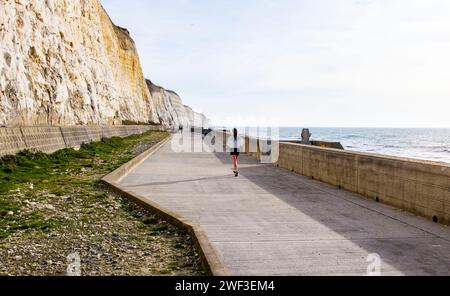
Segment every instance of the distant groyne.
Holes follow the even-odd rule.
[[[353,192],[374,200],[415,214],[445,225],[450,225],[450,164],[404,158],[371,153],[359,152],[285,142],[277,142],[277,156],[273,158],[274,165],[293,172],[337,187],[341,189]],[[246,137],[244,151],[248,155],[259,160],[264,159],[263,145],[267,147],[266,140],[255,138]]]
[[[0,156],[15,154],[23,150],[34,150],[51,153],[61,149],[73,147],[76,148],[83,144],[101,140],[102,138],[121,137],[126,137],[131,135],[140,134],[152,130],[161,131],[166,129],[161,126],[137,125],[122,126],[69,126],[65,127],[47,126],[21,127],[0,128]]]

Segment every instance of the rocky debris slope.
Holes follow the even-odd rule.
[[[127,30],[114,25],[98,0],[1,0],[0,8],[0,125],[16,126],[23,125],[63,125],[102,124],[117,125],[125,122],[175,125],[184,117],[176,111],[182,103],[178,96],[168,91],[155,92],[153,97],[146,84],[135,44]],[[168,101],[176,104],[175,108],[165,105]]]
[[[89,276],[96,275],[203,275],[203,271],[199,255],[189,234],[162,220],[125,197],[112,194],[99,181],[105,174],[113,170],[136,155],[140,154],[166,137],[167,133],[151,132],[143,135],[124,138],[115,138],[85,145],[79,150],[68,149],[54,153],[50,156],[39,153],[24,152],[18,155],[0,159],[0,276],[11,275],[66,275],[69,267],[74,267],[75,257],[79,258],[81,275]]]

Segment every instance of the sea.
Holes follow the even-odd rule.
[[[341,143],[346,150],[360,151],[425,160],[440,162],[450,163],[450,129],[428,128],[338,128],[310,127],[311,140],[335,141]],[[262,137],[265,133],[274,135],[278,134],[280,140],[300,140],[303,127],[281,127],[280,128],[262,129],[259,133]],[[247,129],[247,133],[253,134],[256,130]]]

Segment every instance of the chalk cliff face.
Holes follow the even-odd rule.
[[[91,124],[121,124],[125,121],[139,123],[162,123],[168,126],[177,125],[183,116],[176,113],[181,111],[181,99],[174,93],[161,89],[151,94],[145,81],[135,45],[128,31],[113,24],[98,0],[0,0],[0,125],[68,125]]]
[[[150,92],[150,94],[154,101],[157,115],[158,115],[158,119],[163,125],[175,127],[186,124],[186,117],[184,107],[181,99],[175,92],[169,91],[157,85],[153,84],[150,80],[146,80],[147,85]]]
[[[163,88],[154,84],[148,79],[147,83],[151,96],[154,100],[157,115],[159,120],[162,124],[176,129],[181,126],[189,128],[190,127],[210,127],[211,125],[210,121],[203,114],[193,111],[190,107],[183,105],[181,98],[174,92]]]
[[[203,114],[194,111],[191,107],[184,105],[186,115],[187,119],[187,125],[193,127],[199,127],[201,126],[207,128],[211,127],[211,123],[209,119]]]

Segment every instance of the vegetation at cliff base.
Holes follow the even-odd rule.
[[[68,266],[67,255],[78,253],[81,260],[81,271],[83,275],[137,275],[170,274],[197,275],[203,273],[198,255],[188,234],[181,230],[163,221],[127,199],[108,192],[99,180],[103,176],[163,139],[168,134],[164,132],[149,132],[142,135],[131,136],[126,138],[112,138],[80,146],[80,150],[72,149],[64,149],[51,154],[28,151],[24,151],[14,156],[6,156],[0,159],[0,275],[65,275]]]

